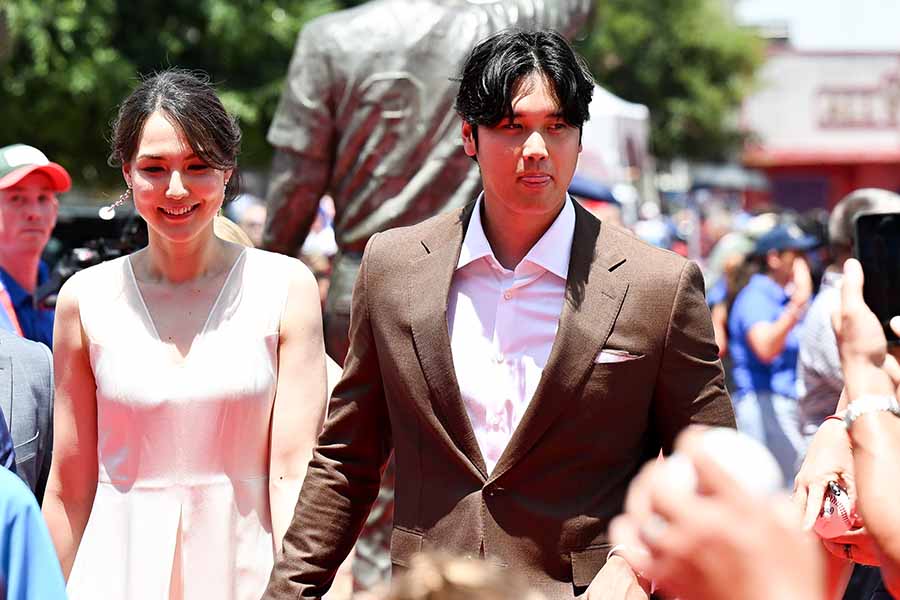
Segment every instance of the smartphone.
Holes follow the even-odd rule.
[[[880,320],[889,344],[898,344],[900,341],[889,326],[889,322],[892,317],[900,315],[900,213],[864,213],[855,217],[855,255],[862,265],[865,277],[863,290],[865,302]]]

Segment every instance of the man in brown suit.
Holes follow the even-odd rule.
[[[517,569],[549,598],[646,599],[646,586],[618,554],[608,558],[607,524],[621,511],[628,483],[645,461],[671,449],[676,435],[691,422],[733,426],[733,412],[724,385],[699,268],[676,255],[650,247],[623,231],[603,224],[569,199],[566,192],[581,148],[580,137],[593,87],[591,77],[563,38],[552,32],[505,32],[476,46],[463,69],[456,107],[461,116],[464,150],[479,163],[484,191],[475,204],[417,225],[374,235],[367,247],[353,297],[349,352],[343,376],[332,397],[330,411],[265,597],[270,600],[320,597],[326,591],[342,559],[349,552],[378,489],[380,472],[393,450],[396,461],[396,501],[391,553],[395,567],[405,567],[414,553],[435,548]]]

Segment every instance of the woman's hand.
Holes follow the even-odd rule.
[[[803,515],[803,529],[811,530],[820,513],[825,493],[829,482],[838,482],[847,491],[851,504],[856,502],[856,490],[851,445],[846,429],[841,421],[829,419],[821,425],[813,438],[801,467],[795,478],[792,500],[798,514]]]

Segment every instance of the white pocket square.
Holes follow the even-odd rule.
[[[639,354],[633,354],[627,351],[611,349],[603,349],[594,360],[595,364],[604,364],[625,362],[642,358],[643,355]]]

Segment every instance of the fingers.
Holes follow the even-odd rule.
[[[806,501],[803,522],[803,529],[807,531],[812,529],[820,513],[825,493],[827,482],[816,481],[809,484],[808,489],[808,493]]]
[[[839,483],[843,487],[847,494],[850,505],[855,507],[857,502],[857,492],[855,484],[855,477],[852,471],[845,471],[840,474],[840,479]]]
[[[650,507],[651,511],[666,521],[680,521],[689,518],[697,487],[698,477],[691,459],[683,454],[676,452],[663,462],[655,471],[653,475],[653,484],[649,491]]]
[[[892,317],[889,323],[891,328],[895,334],[895,335],[900,336],[900,316]]]
[[[794,490],[791,499],[794,508],[797,515],[800,515],[805,526],[805,517],[807,510],[807,502],[809,494],[807,485],[804,483],[801,484],[799,479],[800,475],[798,474],[797,478],[795,478]]]
[[[883,370],[887,373],[895,387],[895,396],[896,394],[896,389],[900,387],[900,364],[893,353],[888,353],[882,366]]]
[[[864,303],[863,298],[863,289],[864,277],[861,265],[856,259],[851,258],[844,262],[844,274],[841,284],[841,311],[845,316],[855,310],[859,310]]]
[[[609,537],[612,544],[616,546],[623,546],[616,551],[625,559],[635,572],[644,573],[650,565],[650,555],[640,536],[637,525],[634,519],[628,515],[624,514],[616,517],[609,524]]]

